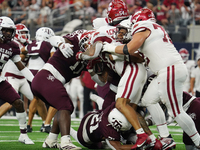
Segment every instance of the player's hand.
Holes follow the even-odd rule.
[[[99,63],[101,59],[98,57],[94,59],[89,61],[88,62],[86,69],[87,69],[90,74],[93,70],[95,65],[95,64]]]
[[[115,53],[115,48],[118,47],[114,45],[107,42],[104,42],[103,45],[103,52],[106,52]]]
[[[76,53],[76,60],[82,60],[81,56],[83,52],[80,51]]]
[[[72,49],[70,48],[74,46],[68,43],[62,43],[59,47],[60,50],[65,57],[68,58],[72,56],[73,56],[74,53]]]

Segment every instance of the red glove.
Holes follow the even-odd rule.
[[[80,51],[76,53],[76,60],[82,60],[81,57],[81,56],[83,52]]]
[[[88,69],[88,72],[92,72],[93,70],[94,65],[97,63],[99,63],[100,58],[98,57],[94,59],[89,61],[88,62],[86,69]]]

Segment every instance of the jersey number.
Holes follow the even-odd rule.
[[[164,35],[163,41],[165,42],[169,42],[172,43],[172,41],[167,33],[163,28],[162,26],[155,24],[153,24],[154,29],[159,29],[159,28],[163,31]]]

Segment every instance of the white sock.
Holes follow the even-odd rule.
[[[26,112],[21,113],[17,113],[16,111],[16,116],[19,123],[20,130],[21,129],[26,129],[27,128],[26,119]]]
[[[147,108],[150,113],[152,118],[157,126],[157,128],[161,137],[168,137],[169,135],[169,130],[168,130],[166,122],[165,115],[162,109],[158,103],[157,104],[153,104],[147,107]]]
[[[57,140],[58,136],[58,134],[52,133],[50,132],[48,136],[48,138],[53,140]]]
[[[143,134],[144,132],[143,128],[141,128],[135,131],[137,132],[135,133],[139,134]]]
[[[61,137],[61,147],[63,147],[67,144],[71,143],[70,135],[65,135]]]
[[[154,134],[152,134],[149,136],[153,144],[155,142],[156,138]]]

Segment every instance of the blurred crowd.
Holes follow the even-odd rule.
[[[71,20],[76,19],[88,19],[90,24],[94,18],[99,17],[105,17],[108,5],[111,0],[6,0],[2,1],[0,7],[0,12],[1,16],[8,16],[14,20],[15,24],[19,23],[23,23],[29,27],[30,23],[32,22],[36,25],[42,26],[50,21],[50,16],[54,18],[58,17],[62,20],[68,17],[66,12],[73,12],[74,15],[70,18]],[[174,25],[185,26],[193,24],[200,25],[200,0],[124,0],[128,7],[130,14],[134,14],[138,9],[146,7],[151,9],[155,14],[158,23],[164,26]]]

